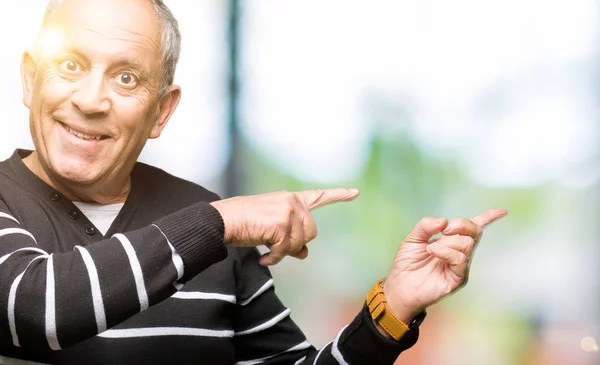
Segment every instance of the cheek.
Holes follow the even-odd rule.
[[[73,85],[69,83],[46,74],[40,81],[36,88],[36,92],[33,94],[31,110],[36,112],[40,117],[44,117],[56,109],[65,102],[68,101],[73,89]]]
[[[118,122],[122,135],[127,135],[131,139],[146,139],[152,127],[155,113],[153,106],[149,103],[141,98],[131,97],[124,98],[113,104],[113,109],[115,113],[115,118]]]
[[[53,124],[51,114],[63,100],[57,97],[57,94],[50,92],[46,89],[42,89],[33,95],[32,102],[30,109],[30,126],[33,137],[39,139],[46,139]]]

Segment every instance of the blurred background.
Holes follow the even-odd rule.
[[[325,207],[314,212],[320,235],[310,246],[311,255],[304,262],[288,258],[272,269],[278,293],[314,346],[321,347],[358,313],[368,289],[379,278],[386,275],[401,239],[422,216],[470,217],[490,207],[505,207],[510,215],[488,229],[472,263],[470,283],[458,293],[430,308],[417,345],[399,357],[397,365],[600,365],[600,250],[597,239],[600,196],[600,3],[596,0],[455,0],[351,1],[331,0],[166,0],[180,22],[184,48],[175,81],[183,87],[183,100],[162,137],[149,143],[141,159],[227,196],[283,190],[344,186],[361,188],[361,196],[355,202]],[[28,130],[28,113],[21,101],[19,66],[22,49],[32,44],[45,7],[45,0],[21,0],[0,11],[3,50],[0,59],[0,159],[8,158],[15,148],[32,148]]]

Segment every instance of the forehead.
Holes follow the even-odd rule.
[[[160,41],[161,29],[153,6],[149,0],[64,0],[51,14],[45,25],[45,29],[49,29],[60,36],[62,44],[69,48],[85,49],[88,54],[94,52],[105,56],[116,55],[124,55],[142,57],[151,60],[157,60],[161,47]]]

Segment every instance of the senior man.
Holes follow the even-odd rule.
[[[23,101],[30,110],[30,125],[35,151],[16,150],[12,157],[0,164],[0,363],[130,364],[392,364],[401,352],[414,344],[427,307],[461,287],[466,281],[470,259],[484,226],[507,213],[502,209],[492,209],[472,219],[423,218],[402,243],[387,280],[375,284],[357,317],[320,351],[311,346],[276,296],[268,267],[288,255],[304,259],[308,253],[306,244],[316,236],[316,227],[309,210],[329,203],[352,200],[359,194],[353,189],[283,192],[219,200],[218,196],[197,185],[136,161],[148,138],[158,138],[180,101],[180,88],[172,84],[179,53],[180,38],[176,21],[161,0],[67,0],[50,2],[37,43],[22,59]],[[270,252],[261,256],[255,246],[268,244]],[[323,312],[336,310],[326,303],[321,303]]]

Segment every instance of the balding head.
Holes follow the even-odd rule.
[[[160,39],[160,47],[162,55],[161,64],[161,81],[158,94],[162,95],[173,82],[177,64],[179,59],[181,47],[181,37],[177,21],[170,10],[162,0],[138,0],[147,2],[152,6],[157,19],[160,31],[159,35]],[[42,25],[42,30],[52,23],[56,20],[55,16],[58,12],[57,11],[62,4],[71,1],[95,1],[93,0],[50,0],[47,6]],[[108,0],[98,0],[106,2]]]

